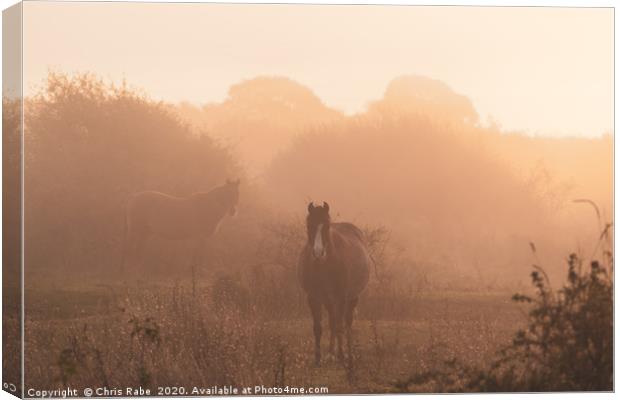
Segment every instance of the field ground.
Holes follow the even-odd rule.
[[[197,288],[192,296],[192,288],[174,287],[126,287],[100,286],[89,289],[33,289],[26,292],[26,388],[52,389],[66,385],[75,388],[106,386],[110,388],[137,387],[182,386],[189,390],[194,386],[232,385],[237,387],[261,385],[270,386],[327,387],[330,393],[372,393],[392,391],[395,382],[417,372],[422,372],[455,358],[472,366],[489,360],[500,347],[509,344],[514,331],[525,323],[525,311],[509,300],[512,293],[416,293],[404,318],[383,319],[376,316],[389,314],[378,311],[368,312],[368,301],[361,303],[354,326],[354,345],[344,364],[327,355],[328,329],[324,315],[324,361],[320,368],[313,367],[313,339],[310,318],[301,295],[295,301],[281,300],[292,310],[286,315],[244,306],[235,300],[214,296],[214,290]],[[423,385],[415,391],[428,391]]]

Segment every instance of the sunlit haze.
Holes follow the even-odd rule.
[[[614,8],[303,5],[28,1],[4,14],[5,84],[19,74],[19,27],[23,16],[24,99],[17,78],[4,87],[2,110],[3,162],[3,382],[21,382],[26,397],[201,395],[282,395],[496,392],[611,392],[614,387],[614,123]]]
[[[364,112],[368,103],[381,98],[389,82],[397,76],[415,74],[441,80],[457,92],[471,99],[484,124],[494,121],[505,129],[543,135],[598,136],[613,130],[613,9],[459,7],[255,5],[26,2],[24,6],[24,57],[26,94],[32,94],[40,87],[49,70],[70,73],[88,71],[116,83],[123,79],[157,99],[173,102],[185,101],[201,104],[223,101],[230,86],[244,80],[263,75],[286,76],[310,88],[327,106],[349,113]]]

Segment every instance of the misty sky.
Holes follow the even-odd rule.
[[[405,74],[418,74],[441,80],[472,100],[484,123],[489,115],[503,127],[547,135],[575,135],[596,136],[613,129],[613,13],[611,9],[345,6],[83,3],[25,2],[24,7],[24,68],[26,94],[35,92],[50,68],[60,72],[93,72],[107,80],[119,82],[123,79],[155,98],[173,102],[187,100],[199,104],[223,100],[230,85],[258,75],[284,75],[310,87],[327,105],[350,113],[363,110],[368,102],[381,98],[390,79]]]

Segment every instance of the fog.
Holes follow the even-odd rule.
[[[29,2],[24,5],[24,123],[23,179],[25,336],[21,339],[19,307],[5,307],[6,353],[18,360],[23,342],[26,387],[169,387],[174,385],[297,386],[328,385],[331,393],[582,390],[610,390],[612,313],[613,161],[613,9],[590,9],[245,5]],[[314,257],[329,259],[321,267],[345,268],[336,256],[329,223],[343,222],[341,236],[355,241],[364,269],[348,321],[355,320],[346,355],[315,361],[317,310],[311,315],[297,268],[312,240]],[[6,189],[19,185],[20,102],[3,93],[4,179]],[[458,357],[470,366],[491,365],[506,345],[520,357],[514,375],[476,382],[481,375],[468,368],[452,375],[443,369]],[[528,339],[541,325],[560,339],[539,339],[546,360],[531,355]],[[18,191],[4,190],[5,212],[20,208]],[[4,235],[5,248],[19,249],[18,231]],[[4,254],[3,262],[17,270],[21,261],[17,252]],[[20,291],[17,276],[5,279],[4,290]],[[329,289],[350,301],[335,279]],[[19,215],[6,215],[5,222],[16,225]],[[440,377],[428,384],[415,376]],[[440,381],[457,375],[457,386]],[[546,318],[548,312],[566,317]]]
[[[225,101],[203,105],[158,102],[124,82],[111,86],[93,74],[51,74],[38,94],[25,100],[24,265],[27,335],[26,374],[28,385],[47,386],[60,379],[77,387],[93,386],[103,379],[128,385],[164,384],[167,375],[186,384],[312,384],[328,376],[335,380],[329,390],[339,393],[381,392],[393,378],[410,372],[412,358],[433,366],[456,353],[469,363],[487,362],[523,321],[523,311],[506,301],[515,290],[532,293],[527,284],[533,263],[545,269],[552,289],[562,286],[568,254],[577,253],[584,261],[607,256],[608,237],[601,234],[612,215],[612,136],[571,138],[534,137],[483,124],[469,99],[438,80],[415,75],[396,77],[388,86],[382,99],[371,102],[365,111],[349,116],[327,107],[311,89],[285,77],[258,77],[232,85]],[[308,376],[310,330],[306,304],[295,272],[299,254],[307,240],[304,223],[309,202],[328,202],[333,222],[352,222],[361,228],[373,261],[368,286],[361,296],[355,323],[362,358],[342,370],[317,369]],[[197,248],[191,242],[150,237],[134,262],[125,265],[127,206],[132,195],[147,189],[182,198],[228,183],[240,178],[238,216],[223,216],[218,230]],[[7,138],[17,137],[18,105],[5,98],[3,124]],[[8,185],[19,168],[18,157],[6,159],[5,178]],[[453,336],[467,325],[469,348]],[[288,370],[287,378],[280,377],[257,365]],[[131,356],[135,340],[141,340],[143,356]],[[6,314],[5,324],[17,327],[19,315]],[[199,354],[200,366],[190,363],[184,352]],[[19,236],[5,236],[5,246],[17,246]],[[17,206],[19,197],[6,195],[5,204]],[[438,356],[436,339],[448,344]],[[423,385],[414,391],[446,390]],[[583,199],[596,203],[601,216]],[[19,350],[8,345],[6,352],[17,355]],[[176,221],[164,212],[157,216]],[[6,263],[18,263],[7,254]],[[375,367],[390,364],[378,373]]]
[[[517,277],[533,259],[529,243],[535,243],[551,264],[561,264],[566,248],[588,249],[597,236],[598,222],[593,210],[572,200],[588,198],[600,206],[602,222],[612,216],[612,139],[609,134],[596,139],[535,137],[505,130],[497,125],[484,126],[468,97],[455,92],[441,81],[421,76],[402,76],[388,84],[383,99],[370,103],[365,112],[347,116],[323,105],[311,90],[287,78],[268,77],[256,78],[234,85],[225,101],[200,107],[185,103],[178,106],[179,113],[190,123],[231,144],[233,153],[241,159],[252,182],[259,187],[280,215],[298,216],[303,213],[302,205],[311,200],[328,200],[340,219],[388,229],[414,260],[440,264],[447,276],[481,274],[505,279]]]
[[[398,270],[424,274],[437,287],[476,287],[480,282],[500,288],[513,287],[528,279],[525,272],[535,256],[552,271],[560,271],[568,250],[586,253],[593,249],[601,225],[611,221],[612,211],[612,138],[534,137],[483,124],[469,97],[455,92],[440,80],[414,75],[396,77],[387,87],[382,99],[370,103],[365,111],[349,116],[326,106],[313,90],[285,77],[258,77],[233,84],[225,101],[203,105],[156,102],[127,84],[109,85],[93,74],[69,75],[50,73],[45,89],[26,101],[25,216],[28,264],[32,277],[54,275],[60,270],[79,270],[80,274],[116,275],[123,239],[124,208],[129,195],[142,190],[155,190],[181,197],[216,187],[228,179],[241,178],[240,217],[223,221],[220,232],[206,243],[205,277],[218,270],[235,271],[260,263],[284,263],[291,269],[301,242],[291,243],[287,260],[277,260],[262,247],[272,239],[273,226],[288,225],[302,235],[301,221],[309,201],[330,202],[335,220],[349,221],[370,230],[379,229],[389,235],[390,247],[407,261],[393,266]],[[188,247],[183,242],[149,244],[154,271],[184,278],[189,264]],[[599,206],[600,221],[592,208],[576,199],[589,199]],[[538,254],[532,254],[530,242],[536,246]]]

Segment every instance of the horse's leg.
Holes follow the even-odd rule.
[[[204,260],[204,243],[205,241],[203,237],[200,237],[193,239],[192,246],[192,265],[197,266],[201,265]]]
[[[130,231],[127,235],[125,239],[125,243],[123,247],[122,267],[124,272],[131,278],[135,274],[137,253],[138,237],[139,236],[136,232]]]
[[[308,296],[308,301],[311,311],[313,319],[313,329],[315,340],[315,365],[318,366],[320,365],[321,357],[321,348],[320,346],[322,330],[321,324],[322,314],[322,305],[320,300],[312,296]]]
[[[146,268],[145,251],[147,239],[147,235],[139,231],[135,238],[134,248],[135,272],[139,278],[141,273],[142,274],[146,275]]]
[[[192,247],[192,258],[190,267],[192,276],[192,296],[195,298],[196,294],[197,274],[198,270],[201,265],[203,261],[204,253],[204,240],[201,236],[193,240]]]
[[[326,305],[328,313],[330,330],[330,335],[329,352],[334,356],[335,348],[336,328],[335,309],[334,305],[332,301],[327,301]]]
[[[338,352],[337,356],[339,360],[344,360],[343,347],[343,322],[346,304],[346,299],[344,296],[340,296],[335,299],[335,323]]]
[[[125,274],[127,270],[127,262],[131,263],[131,259],[133,251],[133,237],[129,234],[125,234],[122,245],[121,263],[120,268],[121,275]]]
[[[358,302],[357,296],[356,298],[349,300],[346,305],[345,315],[344,319],[347,338],[347,349],[350,355],[351,351],[352,339],[352,327],[354,311],[356,306]]]

